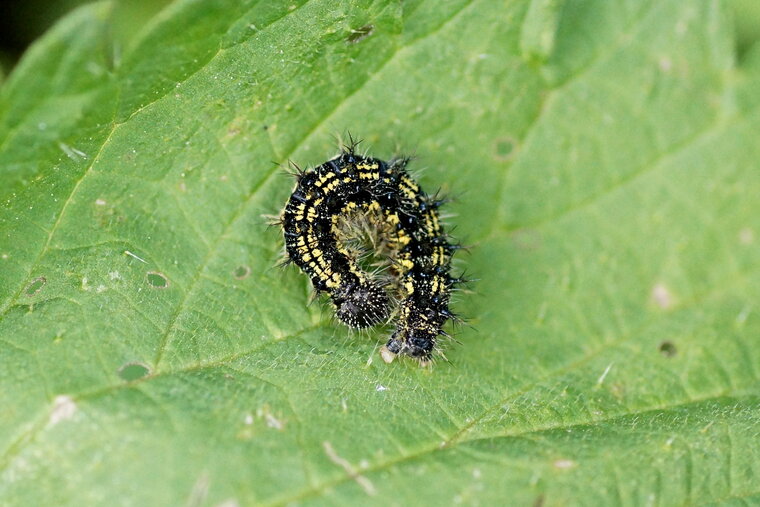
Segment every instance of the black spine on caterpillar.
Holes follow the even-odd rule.
[[[285,208],[282,218],[287,256],[309,276],[316,291],[328,293],[335,307],[337,318],[350,327],[365,328],[384,322],[391,314],[391,294],[400,300],[396,329],[385,347],[391,353],[411,356],[426,361],[431,357],[444,324],[452,315],[449,309],[449,298],[453,280],[449,275],[451,256],[457,247],[449,243],[439,220],[437,209],[441,202],[424,193],[406,171],[407,159],[396,159],[389,162],[357,155],[351,146],[330,161],[298,175],[298,183]],[[356,215],[371,215],[382,241],[384,252],[388,257],[392,283],[382,282],[362,269],[356,257],[345,243],[341,221]]]

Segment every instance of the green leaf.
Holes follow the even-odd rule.
[[[557,29],[564,0],[532,0],[522,24],[520,43],[523,56],[528,62],[539,63],[545,63],[553,50]]]
[[[0,451],[0,498],[9,505],[143,504],[148,505],[349,504],[679,504],[759,501],[760,311],[760,45],[749,45],[737,63],[731,13],[722,1],[632,0],[565,2],[560,11],[540,10],[554,2],[344,0],[276,1],[189,0],[173,4],[150,23],[123,52],[115,52],[108,33],[114,21],[108,3],[85,7],[67,17],[32,48],[0,89]],[[363,147],[386,159],[397,149],[416,153],[422,187],[453,192],[456,234],[474,247],[459,263],[480,280],[454,307],[470,318],[431,371],[406,360],[386,365],[376,353],[388,330],[358,336],[332,322],[329,309],[309,304],[308,281],[296,269],[276,270],[282,239],[260,216],[279,212],[293,186],[277,164],[317,165],[336,152],[334,136],[349,131],[365,139]]]
[[[736,25],[737,52],[741,56],[755,44],[760,37],[760,3],[750,0],[730,0],[730,4],[733,8]]]

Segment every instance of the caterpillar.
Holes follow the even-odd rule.
[[[427,195],[407,172],[408,156],[387,161],[358,154],[353,140],[336,157],[310,170],[296,172],[297,183],[281,215],[287,261],[295,264],[309,277],[316,293],[328,293],[338,320],[352,328],[365,328],[377,325],[395,317],[395,329],[380,354],[387,363],[397,355],[411,356],[424,364],[430,360],[440,337],[449,335],[442,329],[447,320],[457,318],[449,309],[451,289],[464,279],[450,277],[452,255],[461,246],[450,242],[439,219],[438,209],[444,201],[436,195]],[[353,244],[357,224],[368,224],[374,237],[373,253],[385,262],[386,277],[370,274],[360,261],[367,254]]]

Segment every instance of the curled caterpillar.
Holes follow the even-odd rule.
[[[288,258],[309,276],[317,293],[328,292],[338,319],[351,328],[366,328],[382,323],[395,316],[395,330],[382,352],[383,359],[390,362],[398,353],[427,362],[436,348],[438,337],[446,334],[441,327],[454,316],[449,309],[451,288],[461,280],[450,277],[451,258],[458,245],[450,243],[439,220],[438,208],[443,203],[438,197],[426,195],[406,171],[409,158],[396,158],[387,162],[357,154],[353,142],[336,157],[311,170],[297,172],[298,182],[284,209],[281,219]],[[352,244],[356,223],[370,224],[373,229],[375,254],[384,258],[386,277],[370,274],[360,262],[365,253]]]

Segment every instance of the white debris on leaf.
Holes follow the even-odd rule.
[[[351,464],[348,460],[338,455],[330,442],[327,441],[323,442],[323,447],[328,459],[343,469],[349,477],[355,481],[364,491],[367,495],[372,496],[376,495],[377,491],[374,485],[370,480],[359,473]]]
[[[657,283],[653,288],[651,292],[651,297],[654,303],[662,309],[666,309],[670,308],[673,304],[673,296],[670,290],[667,286],[662,283]]]
[[[282,420],[278,419],[272,414],[266,411],[265,416],[266,423],[268,427],[273,428],[280,431],[284,429],[284,423]]]
[[[87,154],[77,149],[62,142],[59,142],[59,148],[72,160],[77,162],[83,159],[88,159]]]
[[[380,350],[380,354],[385,363],[391,363],[395,359],[396,355],[387,348],[387,346],[383,346]]]
[[[554,460],[553,466],[558,469],[569,469],[574,467],[578,464],[574,461],[569,459],[559,459],[555,461]]]
[[[49,426],[54,426],[65,420],[71,419],[77,410],[77,405],[71,397],[66,395],[58,395],[53,402],[53,409],[50,415],[49,422]]]

